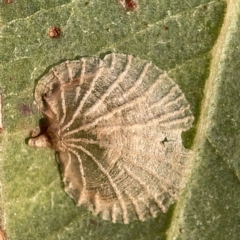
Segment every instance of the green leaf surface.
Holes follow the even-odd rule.
[[[4,131],[0,136],[0,213],[1,225],[10,240],[43,239],[49,240],[62,239],[183,239],[238,239],[240,232],[240,213],[239,208],[240,198],[240,116],[239,112],[240,100],[239,61],[240,49],[240,4],[235,0],[222,1],[196,0],[186,1],[164,0],[156,1],[138,0],[138,8],[132,12],[128,12],[115,0],[75,1],[16,0],[9,4],[0,2],[0,90],[3,95],[3,115]],[[34,89],[38,80],[53,66],[67,59],[71,60],[86,56],[103,56],[109,52],[118,52],[130,54],[152,62],[160,68],[167,71],[181,88],[190,104],[195,120],[193,128],[182,134],[184,146],[194,151],[192,175],[179,201],[165,214],[160,214],[157,218],[143,222],[136,221],[128,225],[111,223],[103,220],[89,212],[83,207],[77,207],[64,191],[60,170],[53,151],[44,149],[32,149],[26,143],[26,139],[41,117],[33,100]],[[53,26],[61,27],[62,32],[61,38],[49,38],[48,29]]]

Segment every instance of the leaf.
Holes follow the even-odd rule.
[[[190,183],[180,209],[175,213],[175,217],[179,219],[176,225],[173,224],[168,239],[236,239],[239,234],[238,222],[239,220],[239,196],[240,192],[239,171],[239,113],[238,109],[240,104],[239,97],[239,62],[238,58],[239,50],[239,3],[233,1],[229,1],[227,6],[226,13],[219,37],[213,50],[213,58],[211,64],[209,77],[206,82],[205,87],[205,95],[202,105],[202,114],[198,125],[197,136],[195,140],[195,155],[196,153],[195,165]]]
[[[239,35],[239,3],[232,0],[224,1],[195,0],[182,2],[170,1],[153,1],[139,0],[137,10],[128,13],[117,1],[37,1],[31,2],[24,0],[6,4],[3,0],[0,4],[0,89],[3,94],[3,114],[4,132],[0,138],[1,223],[9,239],[103,239],[232,239],[239,234],[238,220],[239,192],[239,112]],[[25,141],[31,129],[36,125],[41,117],[33,101],[34,88],[38,80],[53,66],[68,59],[78,59],[84,56],[102,56],[109,52],[120,52],[133,55],[152,62],[171,76],[181,88],[191,106],[195,119],[194,127],[182,135],[185,147],[192,148],[194,154],[192,175],[180,200],[165,214],[161,214],[155,219],[144,222],[137,221],[128,225],[116,224],[102,220],[82,207],[77,207],[64,191],[60,172],[53,152],[49,150],[33,149],[27,146]],[[51,39],[48,34],[48,29],[54,26],[61,28],[62,32],[61,38]]]

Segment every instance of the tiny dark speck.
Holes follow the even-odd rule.
[[[205,11],[209,8],[205,5],[203,7],[204,12]]]
[[[103,225],[99,222],[93,219],[90,219],[89,223],[96,226],[100,226]]]
[[[147,22],[143,22],[143,23],[145,27],[149,27],[149,24]]]

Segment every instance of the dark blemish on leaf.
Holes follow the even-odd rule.
[[[149,27],[149,24],[147,22],[143,22],[143,23],[145,27]]]
[[[85,6],[89,5],[90,2],[85,2]]]
[[[205,6],[204,4],[203,9],[205,12],[208,8],[208,6],[206,5]]]
[[[136,9],[138,6],[137,2],[134,0],[118,0],[119,3],[124,7],[126,11],[132,11],[136,10]]]
[[[167,26],[163,26],[164,31],[165,30],[169,30],[169,27]]]
[[[180,233],[184,232],[184,231],[183,227],[180,227],[179,230]]]
[[[137,7],[137,3],[133,0],[125,0],[125,5],[127,10],[130,11],[134,11]]]
[[[103,225],[99,222],[93,219],[90,219],[89,223],[95,226],[101,226]]]
[[[48,32],[48,35],[52,38],[58,38],[61,36],[61,32],[62,33],[60,28],[58,27],[51,27]]]
[[[32,114],[33,112],[30,106],[26,104],[21,104],[18,106],[18,110],[25,116],[28,116]]]

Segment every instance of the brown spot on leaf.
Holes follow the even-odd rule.
[[[148,28],[149,27],[149,23],[148,23],[144,21],[144,23],[143,21],[144,26]]]
[[[55,26],[53,27],[51,27],[48,32],[48,35],[52,38],[59,38],[61,36],[61,32],[62,33],[60,28]]]
[[[127,11],[132,11],[136,10],[136,9],[138,6],[137,2],[134,0],[120,0],[118,1],[126,10]]]
[[[136,9],[137,8],[137,4],[136,1],[132,0],[125,0],[126,9],[130,11],[132,11]]]
[[[101,226],[103,225],[99,222],[93,219],[90,219],[89,223],[95,226]]]
[[[205,12],[208,8],[208,6],[206,5],[205,6],[204,4],[203,9]]]

